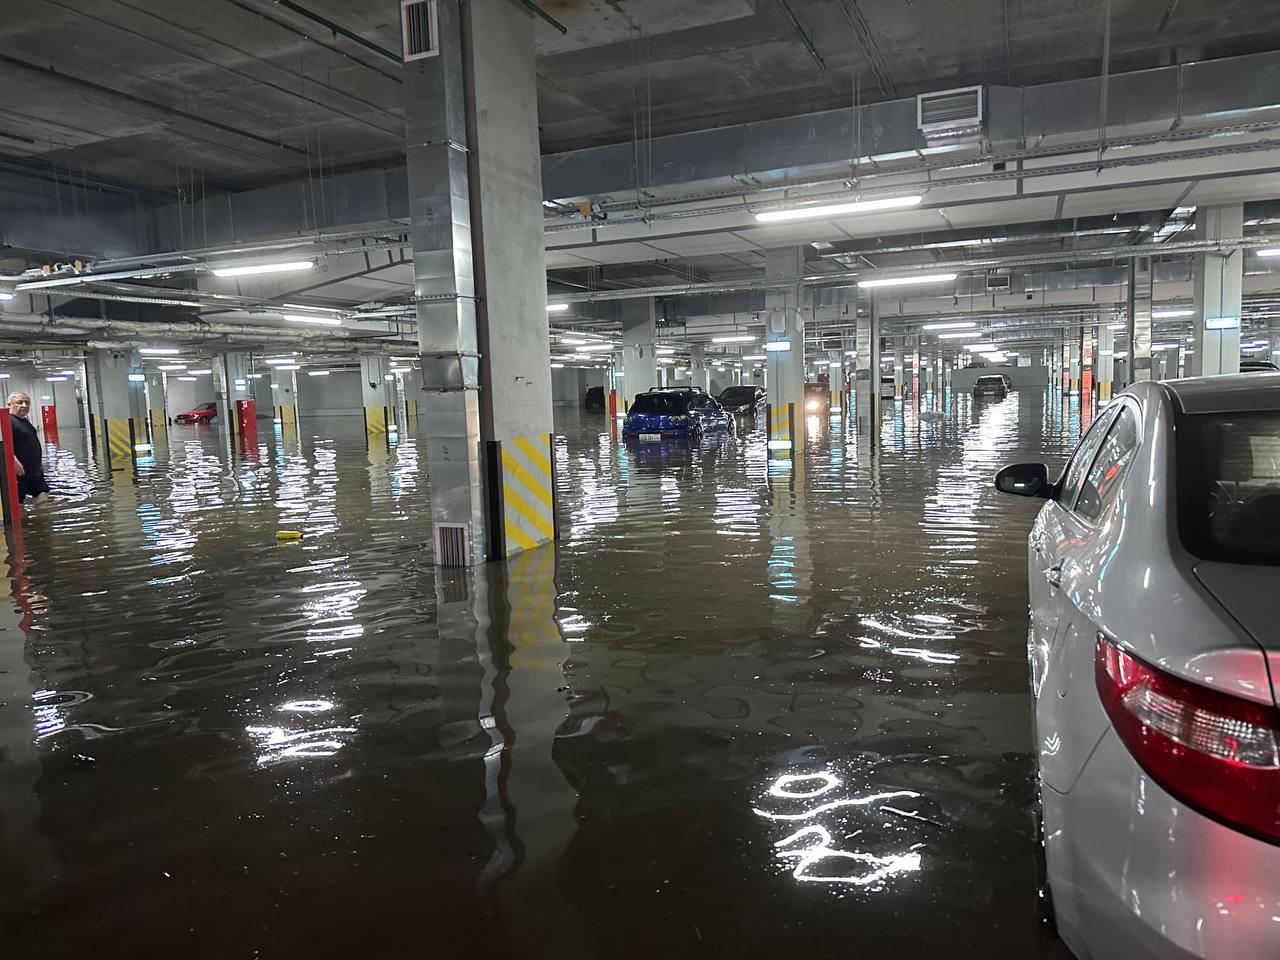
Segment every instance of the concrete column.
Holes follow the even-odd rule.
[[[701,345],[691,345],[690,382],[693,387],[710,391],[710,380],[708,366],[705,357],[705,347]]]
[[[894,380],[894,395],[895,401],[903,401],[905,392],[905,360],[903,347],[899,345],[894,348],[893,358]]]
[[[1128,344],[1125,385],[1151,379],[1152,365],[1151,345],[1152,337],[1153,270],[1150,257],[1137,257],[1130,261],[1127,295],[1127,322]]]
[[[1108,324],[1103,324],[1098,329],[1098,352],[1097,365],[1098,399],[1104,402],[1110,400],[1113,394],[1114,374],[1114,333]]]
[[[360,356],[361,393],[367,446],[379,445],[386,446],[390,444],[390,437],[398,431],[394,384],[395,376],[390,373],[389,358],[379,355],[365,354]]]
[[[629,407],[637,395],[658,386],[660,382],[656,353],[656,318],[653,298],[621,301],[622,340],[622,383],[621,396]]]
[[[1081,343],[1079,334],[1074,334],[1067,346],[1067,353],[1069,373],[1069,394],[1078,395],[1080,391],[1081,363]]]
[[[150,440],[153,445],[163,444],[167,439],[168,431],[167,390],[166,375],[163,371],[151,370],[146,375],[145,389],[148,411],[148,423]]]
[[[872,292],[868,297],[867,315],[858,315],[856,326],[856,366],[854,396],[858,432],[867,434],[873,445],[877,441],[880,419],[880,325],[878,300]]]
[[[532,15],[518,4],[441,1],[436,6],[439,55],[406,63],[403,68],[410,217],[423,387],[420,412],[438,564],[477,563],[550,541],[554,535],[551,429],[550,339],[546,313],[545,262],[542,239],[542,202]]]
[[[269,384],[273,396],[274,419],[280,427],[284,436],[295,438],[299,435],[299,417],[297,395],[296,371],[276,370],[269,370],[265,373],[270,377]]]
[[[788,281],[788,285],[767,290],[765,296],[765,332],[768,402],[774,408],[783,409],[789,404],[795,404],[795,443],[803,443],[805,430],[804,403],[804,337],[802,307],[802,278],[803,253],[800,247],[766,250],[766,280]],[[768,351],[768,345],[776,348]]]
[[[140,358],[135,351],[94,350],[88,357],[92,435],[95,449],[113,471],[132,467],[137,455],[136,446],[146,443],[146,402],[143,388],[145,379]]]
[[[251,399],[248,376],[251,371],[251,358],[247,352],[235,352],[219,355],[212,364],[214,388],[218,410],[218,417],[222,424],[222,428],[232,448],[247,445],[256,446],[256,422],[253,426],[253,435],[242,436],[238,415],[239,410],[238,403]]]
[[[1226,254],[1214,253],[1195,254],[1193,273],[1194,310],[1192,355],[1190,359],[1190,376],[1199,376],[1238,373],[1240,356],[1240,319],[1241,315],[1244,251],[1236,250]],[[1243,235],[1243,205],[1237,204],[1199,208],[1196,213],[1195,239],[1207,241],[1229,240]]]

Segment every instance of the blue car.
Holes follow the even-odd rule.
[[[733,431],[733,419],[717,401],[704,392],[690,388],[654,389],[637,396],[629,409],[623,425],[624,438],[647,442],[657,442],[664,439],[683,438],[698,440],[710,433]]]

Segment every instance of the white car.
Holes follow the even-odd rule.
[[[1039,463],[1008,467],[996,477],[998,490],[1047,500],[1029,536],[1030,620],[1029,650],[1042,807],[1047,902],[1061,938],[1081,960],[1280,959],[1280,524],[1280,373],[1141,383],[1123,392],[1097,416],[1058,482]]]

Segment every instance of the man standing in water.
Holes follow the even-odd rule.
[[[31,496],[38,505],[48,500],[49,488],[44,476],[42,448],[38,434],[28,418],[31,403],[29,395],[21,392],[14,392],[8,396],[7,404],[11,417],[15,464],[20,502]]]

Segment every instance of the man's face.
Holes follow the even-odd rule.
[[[18,417],[27,418],[30,408],[30,399],[28,395],[24,394],[15,394],[9,398],[8,407],[10,414]]]

